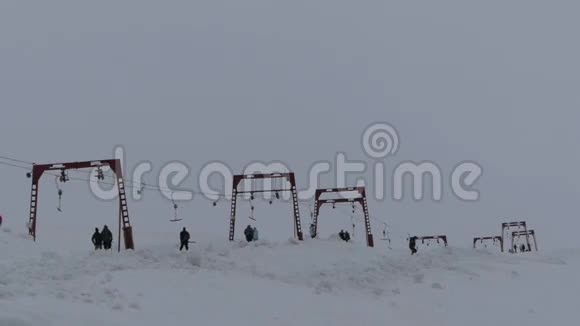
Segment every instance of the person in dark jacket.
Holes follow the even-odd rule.
[[[410,237],[409,242],[409,247],[413,255],[417,253],[416,238],[417,237]]]
[[[344,236],[344,241],[349,242],[351,239],[350,235],[348,231],[345,231]]]
[[[101,230],[101,235],[102,239],[103,247],[105,250],[110,250],[112,246],[113,238],[112,232],[108,229],[107,225],[106,224],[103,228],[102,232]]]
[[[181,241],[180,249],[178,250],[182,251],[185,248],[187,252],[189,250],[188,246],[190,238],[190,233],[186,230],[185,226],[180,233],[180,243]]]
[[[310,235],[312,239],[316,238],[316,228],[314,224],[312,224],[314,223],[310,224]]]
[[[253,229],[249,224],[245,230],[244,229],[244,234],[246,238],[247,242],[249,242],[253,241],[254,237],[254,231]]]
[[[103,248],[103,241],[101,233],[100,233],[98,228],[95,228],[95,231],[92,236],[91,240],[95,248],[95,250],[99,250]]]

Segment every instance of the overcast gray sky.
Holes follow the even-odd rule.
[[[455,163],[468,159],[480,162],[486,172],[478,184],[483,197],[479,203],[463,203],[451,197],[447,186],[443,203],[371,201],[371,214],[390,221],[401,233],[448,233],[459,244],[467,246],[472,235],[498,233],[501,220],[516,218],[529,220],[548,247],[579,245],[571,230],[579,225],[577,208],[580,158],[577,149],[580,94],[580,46],[577,41],[579,4],[572,1],[316,1],[209,1],[1,1],[0,6],[0,135],[2,147],[0,154],[40,162],[93,159],[111,156],[115,144],[126,147],[129,166],[143,160],[151,160],[157,168],[173,159],[189,163],[194,174],[186,184],[194,188],[196,174],[206,161],[225,161],[237,172],[253,160],[282,160],[298,173],[298,182],[305,186],[307,169],[316,161],[333,159],[337,151],[346,152],[350,159],[367,159],[359,145],[363,128],[376,121],[388,121],[399,129],[402,145],[396,157],[387,159],[387,166],[406,160],[430,160],[440,163],[447,177]],[[0,213],[11,219],[26,221],[30,184],[20,170],[0,167]],[[189,215],[187,225],[227,236],[227,204],[211,211],[207,202],[200,199],[183,205],[183,215]],[[140,224],[172,229],[165,220],[172,207],[153,193],[145,201],[131,205],[136,232]],[[114,204],[100,204],[81,191],[73,204],[68,197],[68,216],[111,214]],[[43,187],[48,193],[41,200],[41,219],[54,219],[55,182],[48,180]],[[290,207],[268,211],[264,228],[277,232],[274,220],[284,221],[284,232],[288,233]],[[337,221],[331,228],[347,227],[349,221]],[[309,221],[308,211],[302,211],[304,222]],[[383,227],[372,224],[377,235]],[[332,186],[330,175],[324,181]]]

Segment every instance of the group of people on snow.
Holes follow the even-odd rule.
[[[258,231],[256,227],[252,227],[251,225],[248,225],[244,231],[244,234],[246,238],[247,242],[257,241],[259,240]]]
[[[342,229],[341,229],[339,233],[338,234],[340,239],[346,242],[350,242],[351,238],[351,236],[349,232]],[[317,237],[317,232],[316,227],[314,223],[311,223],[309,229],[311,238],[314,239]]]
[[[531,248],[526,246],[525,244],[522,244],[518,247],[516,243],[511,251],[513,253],[517,253],[519,248],[519,252],[526,252],[531,251]]]
[[[106,250],[110,250],[112,246],[113,239],[113,235],[111,231],[108,229],[107,225],[104,225],[102,232],[101,230],[100,232],[98,228],[95,228],[95,231],[92,236],[91,240],[95,248],[95,250],[99,250],[103,249]]]
[[[348,231],[341,230],[339,233],[339,238],[346,242],[349,242],[351,239],[350,235]]]

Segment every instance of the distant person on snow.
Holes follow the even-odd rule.
[[[101,232],[103,247],[106,250],[110,250],[112,246],[113,237],[112,232],[108,229],[107,225],[104,225],[103,229]]]
[[[95,228],[95,231],[92,236],[91,240],[95,248],[95,250],[99,250],[102,249],[103,245],[103,239],[101,233],[100,233],[98,228]]]
[[[522,252],[526,252],[527,251],[526,248],[525,244],[522,244],[520,247],[520,251]]]
[[[410,237],[409,242],[409,247],[412,253],[411,254],[413,255],[417,253],[416,238],[417,237]]]
[[[310,224],[310,235],[313,240],[316,236],[316,229],[314,224],[312,224],[314,223]]]
[[[344,241],[349,242],[351,239],[350,235],[348,231],[345,231],[344,236]]]
[[[259,240],[258,231],[256,227],[253,227],[253,241],[257,241]]]
[[[244,234],[246,238],[247,242],[249,242],[253,241],[254,237],[254,230],[249,224],[245,230],[244,229]]]
[[[187,252],[189,250],[188,246],[190,238],[190,234],[186,229],[185,226],[180,233],[180,249],[178,250],[182,251],[185,248]]]

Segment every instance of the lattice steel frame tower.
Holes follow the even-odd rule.
[[[120,251],[121,243],[121,230],[123,235],[125,249],[134,249],[134,243],[133,239],[132,228],[130,224],[125,185],[122,169],[121,161],[118,159],[110,159],[106,160],[44,164],[34,164],[30,176],[32,180],[29,221],[28,225],[29,233],[36,242],[37,230],[37,220],[39,188],[39,181],[43,174],[48,171],[61,171],[91,168],[99,168],[107,166],[112,170],[115,175],[116,184],[118,188],[119,208],[119,222],[118,245],[118,251]]]
[[[370,247],[374,247],[374,241],[371,229],[369,213],[365,187],[350,187],[348,188],[337,188],[317,189],[315,193],[315,200],[313,216],[314,233],[317,234],[318,230],[318,219],[320,210],[323,204],[351,203],[358,203],[362,206],[364,214],[367,246]],[[354,198],[345,198],[338,195],[345,193],[346,192],[358,192],[359,196]],[[330,198],[322,199],[321,196],[325,195],[334,194],[337,198]]]
[[[512,228],[517,228],[521,230],[523,229],[524,234],[526,237],[526,244],[529,249],[531,246],[529,236],[529,234],[527,234],[528,229],[527,224],[525,221],[519,221],[517,222],[512,222],[502,223],[502,231],[501,236],[503,240],[502,243],[502,251],[506,250],[505,249],[504,247],[507,241],[506,236],[506,231],[511,229]],[[513,240],[513,235],[508,232],[507,235],[512,237]]]
[[[294,234],[301,242],[303,239],[303,235],[300,217],[297,188],[294,173],[290,172],[288,173],[253,174],[234,175],[233,178],[232,194],[230,216],[229,241],[234,241],[235,235],[236,209],[238,195],[250,193],[250,194],[267,192],[274,193],[290,191],[292,196],[294,224]],[[243,180],[264,180],[266,179],[285,179],[290,185],[290,189],[273,189],[251,190],[247,191],[237,189]]]

